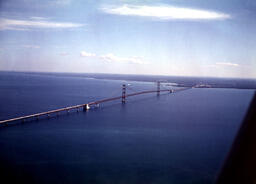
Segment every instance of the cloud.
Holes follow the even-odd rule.
[[[127,63],[136,64],[146,64],[146,62],[141,59],[143,58],[137,57],[119,57],[112,54],[108,54],[106,55],[100,56],[100,58],[106,61],[111,62]]]
[[[49,18],[35,16],[31,16],[33,17],[30,17],[30,19],[35,20],[47,20]]]
[[[200,9],[186,8],[171,6],[143,6],[125,5],[121,5],[123,6],[113,7],[103,7],[102,9],[105,13],[112,14],[130,16],[134,16],[149,17],[156,18],[162,20],[176,20],[174,19],[183,20],[219,20],[231,18],[231,16],[227,14],[213,11],[205,10]]]
[[[217,62],[216,65],[224,66],[228,66],[237,67],[239,66],[239,64],[227,62]]]
[[[210,64],[212,65],[203,65],[203,67],[212,68],[217,68],[219,67],[215,64]]]
[[[96,55],[97,54],[90,53],[83,51],[81,51],[80,54],[81,57],[95,57]]]
[[[76,28],[84,26],[82,25],[84,24],[80,24],[68,22],[56,22],[47,20],[42,17],[36,17],[38,18],[32,17],[31,18],[31,19],[24,20],[18,19],[11,19],[1,18],[0,21],[0,30],[21,30],[23,31],[35,29],[61,29]]]
[[[41,47],[37,45],[23,45],[23,47],[28,48],[30,48],[37,49]]]
[[[61,52],[60,55],[62,56],[66,56],[70,54],[66,52],[65,52]]]
[[[111,54],[107,54],[105,55],[99,56],[93,53],[88,53],[84,51],[81,51],[80,54],[81,57],[92,57],[97,58],[103,61],[117,63],[121,63],[138,64],[146,64],[148,63],[144,61],[143,58],[139,57],[122,57],[114,56],[116,55],[109,53]]]
[[[216,69],[220,67],[239,67],[240,65],[235,63],[225,62],[216,62],[218,63],[208,65],[204,65],[204,67],[212,68],[216,68]]]
[[[72,0],[53,0],[52,3],[58,5],[69,5],[70,4]]]

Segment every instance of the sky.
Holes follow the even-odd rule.
[[[256,0],[224,0],[220,1],[210,0],[116,0],[0,0],[0,70],[5,71],[59,72],[92,73],[144,74],[180,76],[256,78]]]

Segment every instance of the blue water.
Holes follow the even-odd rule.
[[[124,106],[118,101],[104,104],[98,108],[93,109],[87,112],[75,112],[58,117],[46,118],[13,126],[0,128],[0,166],[4,171],[1,176],[20,183],[155,183],[213,183],[226,156],[247,109],[253,94],[253,90],[223,89],[193,89],[173,94],[164,94],[158,97],[154,94],[145,95],[128,98],[127,102]],[[0,72],[0,120],[88,102],[108,97],[120,96],[122,83],[130,84],[130,92],[148,89],[153,89],[157,86],[152,82],[142,82],[101,79],[95,79],[80,77],[60,76],[36,74],[12,73]]]

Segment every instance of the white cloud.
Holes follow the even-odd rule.
[[[72,0],[53,0],[52,3],[58,5],[69,5],[70,4]]]
[[[111,62],[127,63],[136,64],[146,64],[146,62],[141,59],[143,58],[135,57],[120,57],[116,56],[113,54],[108,54],[106,55],[100,56],[100,58],[106,61]]]
[[[148,63],[144,61],[143,58],[139,57],[122,57],[114,56],[116,55],[109,53],[111,54],[107,54],[105,55],[99,56],[93,53],[89,53],[84,51],[81,51],[80,54],[81,57],[92,57],[97,58],[103,61],[111,62],[116,63],[121,63],[138,64],[146,64]]]
[[[49,18],[41,17],[33,16],[31,17],[30,18],[30,19],[35,20],[47,20]]]
[[[238,67],[242,65],[240,65],[235,63],[225,62],[218,62],[214,64],[204,65],[203,66],[203,67],[212,68],[217,68],[215,69],[222,67]]]
[[[227,62],[217,62],[216,65],[226,66],[230,66],[237,67],[239,66],[239,64]]]
[[[70,54],[66,52],[65,52],[61,52],[60,55],[62,56],[66,56]]]
[[[82,27],[83,25],[84,24],[80,24],[68,22],[60,22],[48,21],[41,17],[39,19],[34,17],[33,16],[31,21],[31,19],[23,20],[19,19],[11,19],[1,18],[0,21],[0,30],[21,30],[23,31],[35,29],[47,29],[45,28],[52,29],[62,29],[73,28]]]
[[[97,55],[93,53],[84,52],[86,51],[81,51],[80,54],[81,57],[94,57]]]
[[[37,45],[36,45],[23,45],[23,47],[28,48],[37,49],[41,47]]]
[[[203,65],[203,67],[211,68],[215,68],[219,67],[215,64],[211,64],[213,65]]]
[[[216,20],[227,19],[231,17],[230,15],[223,13],[213,11],[205,10],[200,9],[186,8],[171,6],[141,6],[125,5],[121,5],[123,6],[115,7],[103,7],[102,10],[107,13],[119,15],[134,16],[150,17],[165,20],[171,20],[175,19],[184,20]]]

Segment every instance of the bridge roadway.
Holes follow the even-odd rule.
[[[0,125],[7,125],[12,122],[22,120],[20,121],[25,121],[26,119],[33,118],[40,119],[38,118],[45,115],[49,117],[50,117],[50,113],[51,114],[57,113],[57,117],[61,111],[62,112],[67,111],[68,112],[73,109],[77,109],[78,112],[80,107],[81,108],[85,109],[89,106],[91,105],[95,105],[100,104],[106,102],[117,100],[122,98],[122,96],[117,96],[119,97],[108,98],[92,102],[86,103],[88,104],[83,104],[72,106],[67,107],[49,111],[33,114],[9,119],[0,121]],[[143,91],[129,94],[125,95],[125,97],[129,97],[143,94],[152,93],[156,93],[159,91],[155,90],[149,90],[147,91]],[[160,90],[159,92],[169,92],[173,93],[189,89],[192,89],[189,87],[185,88],[173,90],[169,89]]]

